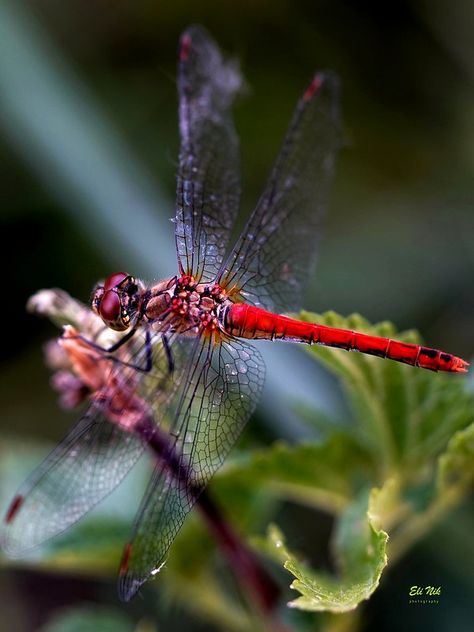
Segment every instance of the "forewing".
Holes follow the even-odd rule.
[[[169,548],[190,510],[213,474],[220,466],[236,441],[258,400],[263,385],[264,366],[259,352],[245,342],[227,338],[217,345],[210,337],[197,341],[190,371],[175,399],[175,418],[170,431],[175,438],[172,453],[164,460],[158,461],[138,514],[130,544],[125,549],[119,584],[119,592],[122,599],[129,600],[150,575],[155,574],[163,563]]]
[[[19,555],[67,529],[110,493],[120,483],[143,452],[145,447],[141,440],[131,432],[112,422],[121,416],[125,418],[127,409],[137,409],[136,401],[142,402],[142,392],[145,388],[153,402],[153,414],[162,417],[182,377],[187,359],[180,348],[174,359],[175,369],[170,373],[168,351],[160,341],[162,334],[156,334],[150,342],[153,358],[153,369],[146,373],[139,373],[134,367],[144,367],[149,352],[143,338],[138,338],[129,342],[130,352],[126,356],[132,367],[117,363],[110,370],[109,383],[114,385],[114,393],[110,388],[95,394],[96,398],[83,416],[61,442],[38,467],[19,489],[7,513],[0,537],[3,549],[11,555]],[[116,410],[113,397],[119,389],[121,393],[120,409]],[[173,348],[173,335],[168,342],[168,347]]]
[[[317,249],[321,218],[326,206],[336,152],[340,143],[339,100],[339,82],[332,73],[321,73],[316,75],[297,105],[284,142],[262,196],[234,248],[218,276],[222,285],[228,289],[238,289],[246,301],[276,312],[294,311],[301,307],[302,293],[308,278],[313,270]]]
[[[181,36],[178,84],[179,96],[179,108],[180,146],[177,184],[175,237],[180,272],[192,275],[200,281],[209,281],[215,278],[227,246],[230,232],[238,210],[240,194],[239,157],[238,142],[231,115],[232,102],[243,84],[236,62],[224,60],[216,44],[202,27],[191,27]]]
[[[17,510],[4,525],[2,532],[2,548],[9,554],[15,556],[23,553],[65,530],[77,521],[117,486],[142,454],[144,446],[138,438],[108,421],[100,410],[92,406],[62,441],[24,483],[19,490],[12,504]]]

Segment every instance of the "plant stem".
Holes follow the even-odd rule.
[[[288,632],[287,628],[274,618],[274,612],[277,605],[280,591],[277,585],[266,569],[262,566],[257,557],[240,537],[225,518],[221,510],[215,503],[208,492],[199,486],[190,482],[191,478],[176,449],[170,442],[168,436],[158,428],[151,418],[145,416],[135,428],[136,433],[146,441],[148,445],[160,462],[164,461],[167,467],[187,490],[194,499],[208,527],[225,554],[237,578],[243,587],[247,596],[264,618],[268,619],[269,629],[281,632]]]

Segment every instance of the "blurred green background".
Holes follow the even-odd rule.
[[[177,147],[176,49],[179,35],[189,23],[201,22],[226,52],[240,58],[249,93],[234,110],[242,149],[243,213],[248,213],[256,201],[282,139],[296,100],[316,68],[331,68],[342,77],[345,136],[315,276],[308,290],[306,309],[359,312],[372,321],[389,318],[401,329],[416,326],[430,345],[469,358],[474,345],[472,280],[474,276],[473,151],[474,6],[466,0],[453,3],[442,0],[391,3],[307,0],[132,2],[43,0],[19,3],[3,0],[0,4],[0,136],[2,199],[3,314],[5,318],[0,387],[3,454],[12,438],[54,441],[62,435],[72,418],[58,409],[42,360],[41,343],[56,333],[49,324],[25,313],[27,298],[39,288],[58,286],[86,302],[96,280],[119,268],[150,279],[173,274],[172,223]],[[473,614],[468,612],[473,587],[459,566],[473,561],[472,537],[473,513],[468,506],[415,548],[409,559],[390,571],[371,601],[364,630],[467,630]],[[171,614],[150,596],[123,607],[115,596],[114,578],[79,578],[4,566],[0,582],[0,630],[36,631],[63,607],[91,602],[125,611],[133,622],[146,617],[164,629],[210,629],[175,612]],[[243,440],[257,436],[269,442],[280,436],[298,437],[302,429],[280,418],[274,421],[269,394]],[[446,595],[438,609],[414,609],[406,604],[407,585],[426,582],[445,587]],[[331,380],[317,372],[304,386],[317,403],[331,411],[343,405]],[[282,395],[289,399],[297,393],[294,376],[282,375],[289,367],[277,358],[269,370],[269,388],[287,383]],[[310,537],[323,546],[329,529],[324,516],[312,516]],[[296,377],[307,365],[302,352],[291,355]],[[2,496],[13,490],[3,483]]]

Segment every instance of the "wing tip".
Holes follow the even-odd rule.
[[[119,577],[118,586],[118,593],[119,597],[122,602],[128,602],[134,597],[141,587],[146,580],[146,578],[139,577],[132,575],[127,574],[123,576]]]
[[[307,103],[320,93],[323,88],[326,87],[331,91],[337,95],[340,87],[340,80],[336,73],[332,71],[317,71],[303,93],[302,99],[304,103]]]
[[[190,33],[187,31],[183,33],[180,39],[179,53],[178,54],[180,62],[185,62],[188,60],[192,42],[192,38]]]
[[[123,552],[119,570],[119,577],[125,576],[128,570],[129,566],[129,562],[132,550],[132,545],[129,541],[125,546]]]
[[[4,516],[0,536],[0,547],[5,553],[11,557],[17,557],[21,555],[22,551],[25,547],[14,538],[13,522],[24,502],[24,496],[18,493],[11,502]]]
[[[199,43],[218,49],[217,45],[208,32],[204,27],[198,24],[192,24],[185,29],[181,34],[179,40],[179,52],[178,50],[179,61],[184,62],[188,61],[190,57],[192,46],[199,46]]]
[[[13,499],[10,504],[5,515],[4,519],[4,523],[8,525],[11,524],[24,502],[24,496],[18,493]]]
[[[139,578],[129,571],[130,561],[133,548],[131,542],[128,542],[124,548],[119,569],[118,590],[119,598],[124,602],[130,601],[137,592],[146,579],[142,578]]]
[[[321,73],[317,73],[313,78],[305,90],[303,94],[303,101],[306,102],[310,101],[314,96],[320,89],[324,81],[324,77]]]
[[[123,602],[127,602],[131,600],[146,581],[159,573],[167,562],[165,557],[158,566],[145,574],[142,573],[138,574],[130,569],[130,562],[132,555],[133,545],[131,541],[125,545],[119,569],[118,586],[118,591],[119,597]]]
[[[180,69],[181,78],[187,88],[188,96],[193,93],[192,86],[196,92],[203,93],[203,85],[194,86],[193,72],[198,73],[201,67],[202,82],[207,81],[218,88],[217,92],[223,99],[223,106],[229,107],[237,95],[246,95],[247,89],[238,61],[224,54],[217,43],[205,28],[197,23],[188,27],[180,36],[178,48],[178,65]],[[184,79],[189,72],[191,75]]]

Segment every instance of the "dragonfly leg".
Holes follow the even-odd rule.
[[[78,338],[96,350],[106,354],[114,353],[117,350],[124,344],[133,337],[137,330],[137,328],[133,328],[124,336],[110,347],[104,347],[98,344],[87,338],[81,334],[78,334],[77,337]]]
[[[162,341],[166,356],[168,364],[168,369],[170,374],[173,373],[175,365],[174,366],[174,361],[172,353],[166,334],[162,334]]]
[[[145,339],[146,361],[144,366],[124,361],[112,355],[117,350],[125,343],[130,340],[137,330],[135,327],[116,343],[109,348],[105,348],[90,340],[80,334],[76,337],[94,349],[109,356],[112,361],[123,366],[131,368],[143,373],[149,373],[152,368],[152,348],[150,334],[149,330],[146,330]],[[168,351],[166,351],[167,356],[168,358]]]
[[[145,339],[146,362],[145,366],[141,366],[137,364],[126,362],[114,356],[110,356],[113,361],[123,366],[129,367],[134,369],[142,373],[149,373],[151,370],[153,365],[152,360],[152,347],[150,333],[148,329],[146,330]],[[133,332],[137,330],[132,330]]]

